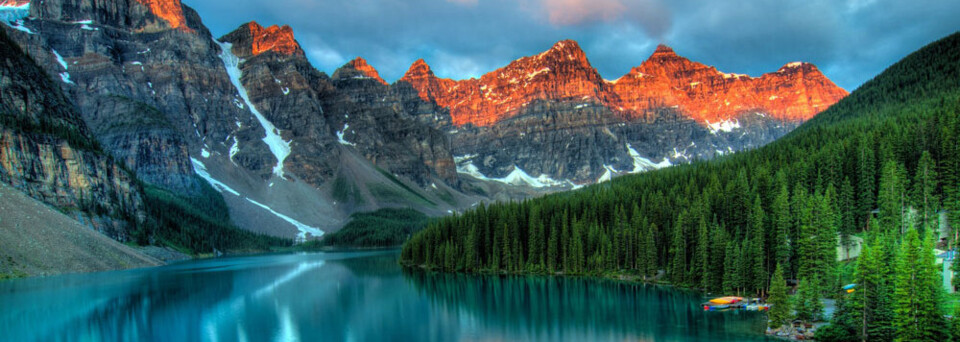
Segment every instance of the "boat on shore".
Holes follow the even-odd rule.
[[[746,299],[741,297],[730,296],[711,299],[701,305],[704,311],[742,310],[751,311],[769,311],[770,305],[762,302],[762,299],[758,298],[750,298]]]

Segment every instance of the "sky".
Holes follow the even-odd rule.
[[[671,45],[678,54],[724,71],[759,76],[794,61],[814,62],[836,84],[851,91],[909,53],[960,29],[960,0],[527,0],[182,0],[197,10],[214,35],[219,37],[252,20],[264,25],[289,25],[314,66],[329,74],[356,56],[365,58],[389,83],[398,80],[415,60],[423,58],[439,77],[458,79],[477,77],[524,56],[534,55],[550,48],[555,42],[565,39],[577,40],[593,66],[607,79],[616,79],[642,63],[660,43]]]

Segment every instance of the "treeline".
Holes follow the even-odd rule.
[[[336,232],[325,234],[321,242],[322,245],[329,246],[374,247],[387,247],[400,245],[414,234],[425,227],[429,218],[424,214],[412,209],[403,209],[385,208],[373,212],[353,214],[349,223],[340,230]]]
[[[182,196],[151,185],[144,185],[144,203],[148,214],[146,223],[138,226],[131,235],[135,242],[141,245],[154,245],[169,246],[190,254],[212,253],[216,251],[223,252],[242,252],[267,251],[274,247],[292,246],[293,240],[256,233],[241,229],[231,224],[228,208],[221,195],[204,181],[200,182],[202,190],[200,195],[195,197]]]
[[[938,211],[951,212],[950,222],[957,223],[960,206],[960,148],[957,137],[960,132],[960,36],[954,34],[909,56],[785,138],[758,150],[614,180],[575,192],[552,195],[521,203],[496,204],[435,222],[407,242],[401,256],[401,263],[448,271],[585,274],[589,275],[628,274],[649,277],[662,270],[666,279],[675,284],[718,292],[763,295],[770,287],[771,274],[781,265],[784,278],[799,280],[814,307],[822,294],[837,294],[841,281],[836,265],[836,245],[849,243],[850,237],[875,221],[877,229],[895,236],[898,242],[911,231],[936,237]]]

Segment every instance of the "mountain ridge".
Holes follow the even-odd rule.
[[[847,92],[837,86],[810,63],[788,63],[776,71],[757,77],[727,73],[680,56],[671,48],[662,44],[644,62],[616,80],[604,80],[591,64],[577,42],[563,39],[541,54],[519,58],[478,78],[455,80],[437,77],[423,59],[417,60],[397,82],[411,83],[425,101],[432,101],[450,109],[454,124],[460,126],[467,124],[486,126],[516,115],[519,106],[537,100],[583,99],[596,101],[628,118],[641,118],[657,107],[678,106],[684,114],[706,124],[729,120],[739,114],[753,110],[767,112],[777,119],[789,121],[805,121],[845,96]],[[712,99],[700,100],[714,94]]]

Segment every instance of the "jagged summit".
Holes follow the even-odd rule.
[[[242,58],[258,55],[269,52],[274,52],[283,55],[292,56],[294,55],[303,56],[304,53],[298,42],[295,40],[292,28],[286,25],[280,26],[274,25],[266,28],[255,21],[252,21],[242,25],[237,29],[221,38],[220,41],[231,43],[235,54]]]
[[[669,46],[660,44],[647,60],[616,81],[604,81],[592,66],[576,40],[562,40],[540,54],[518,59],[477,79],[455,81],[436,78],[422,59],[415,62],[401,80],[411,83],[425,100],[431,100],[442,106],[449,108],[454,124],[490,125],[515,115],[526,104],[536,100],[597,101],[628,118],[647,117],[658,108],[672,107],[688,117],[705,124],[720,122],[750,111],[764,112],[777,119],[789,121],[802,121],[810,118],[847,95],[846,91],[834,84],[810,63],[789,63],[778,71],[756,78],[745,75],[720,72],[714,67],[692,61],[679,55]]]
[[[676,55],[675,51],[670,47],[664,44],[658,44],[658,45],[656,49],[653,54],[654,55]]]
[[[401,79],[405,79],[413,77],[420,77],[429,75],[433,75],[431,68],[425,61],[423,58],[417,60],[413,63],[405,74]]]
[[[360,74],[353,77],[364,77],[376,80],[380,83],[386,85],[387,82],[383,80],[376,69],[368,64],[368,63],[365,59],[361,57],[357,57],[344,65],[344,66],[340,68],[348,68],[356,70]]]

